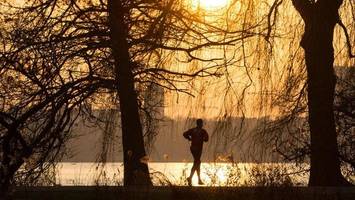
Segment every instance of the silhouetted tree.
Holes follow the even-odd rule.
[[[294,0],[292,1],[270,1],[272,6],[268,15],[268,22],[266,26],[270,28],[265,37],[266,45],[261,42],[260,49],[264,47],[264,51],[254,51],[250,57],[261,62],[254,65],[261,73],[257,73],[250,67],[248,73],[253,81],[261,85],[256,95],[260,100],[260,109],[263,114],[270,111],[270,119],[266,118],[265,123],[260,123],[260,129],[263,133],[261,139],[265,141],[256,140],[255,146],[259,143],[265,143],[279,152],[288,160],[303,162],[308,161],[303,155],[311,155],[311,173],[309,185],[336,185],[347,184],[340,172],[339,156],[344,157],[338,151],[336,124],[334,117],[334,107],[335,77],[333,68],[334,62],[334,54],[333,43],[338,47],[344,39],[348,48],[347,52],[350,56],[344,57],[342,53],[338,48],[338,61],[346,62],[348,58],[354,57],[351,52],[351,38],[339,16],[339,11],[343,1],[334,1],[320,0],[316,1],[304,0]],[[348,12],[353,10],[353,2],[349,0],[342,10],[351,27],[354,17]],[[337,23],[345,33],[343,37],[332,38]],[[299,51],[299,47],[296,42],[302,36],[301,45],[305,51],[304,55]],[[295,8],[302,18],[294,17],[291,9]],[[301,20],[305,22],[304,34],[300,35],[303,31]],[[309,116],[307,125],[303,120],[305,116]],[[285,135],[288,132],[298,133],[293,135]],[[277,135],[272,135],[269,131],[276,131]],[[293,144],[300,149],[289,148]],[[307,137],[309,129],[311,137]],[[271,125],[271,129],[264,124]],[[269,140],[273,141],[272,147]],[[253,43],[259,44],[259,40]],[[283,149],[279,149],[282,143]],[[349,153],[348,158],[353,157]],[[276,121],[271,119],[277,117]],[[346,143],[339,143],[341,146]],[[247,87],[246,91],[251,91]],[[351,114],[347,119],[351,118]]]
[[[121,113],[122,129],[125,163],[125,185],[131,185],[150,184],[147,164],[141,161],[145,154],[142,126],[140,120],[137,84],[143,88],[148,84],[154,83],[166,89],[190,93],[174,83],[178,82],[188,82],[196,77],[203,77],[219,75],[221,65],[217,64],[212,67],[202,67],[195,70],[177,71],[165,66],[174,64],[165,62],[164,58],[175,56],[176,51],[184,55],[187,63],[196,60],[203,62],[216,62],[225,59],[213,57],[202,58],[195,54],[200,49],[238,43],[257,34],[258,25],[246,24],[238,29],[224,30],[214,24],[210,25],[194,15],[179,2],[173,1],[108,1],[108,5],[105,1],[67,1],[61,2],[53,0],[41,1],[33,0],[17,7],[9,7],[12,11],[4,15],[7,22],[5,28],[8,36],[4,46],[2,57],[3,66],[12,65],[20,60],[25,60],[24,68],[28,69],[28,79],[35,83],[26,86],[20,81],[19,87],[29,89],[38,87],[41,93],[47,94],[47,90],[54,89],[49,80],[59,84],[56,88],[60,91],[73,91],[76,95],[58,94],[58,98],[64,96],[61,104],[70,105],[71,109],[65,113],[69,117],[72,110],[81,103],[80,99],[95,99],[95,95],[102,93],[108,93],[112,95],[118,93]],[[33,97],[27,101],[19,100],[14,101],[15,97],[3,94],[3,99],[9,99],[14,102],[20,102],[33,107]],[[75,92],[76,84],[75,79],[82,81],[84,85]],[[13,175],[22,164],[20,162],[14,170]],[[67,79],[75,83],[65,85]],[[57,119],[53,119],[48,125],[54,124]],[[44,75],[43,79],[37,80],[39,75]],[[48,99],[58,100],[57,96]],[[225,37],[213,37],[221,34]],[[70,126],[64,126],[69,132]],[[59,107],[57,112],[62,111],[59,106],[55,108]],[[38,69],[32,70],[35,65]],[[41,159],[42,163],[47,159]],[[52,77],[58,75],[57,79]]]
[[[115,85],[107,75],[105,80],[98,77],[96,72],[100,70],[100,65],[91,66],[80,70],[80,66],[84,66],[90,59],[87,53],[90,49],[85,52],[77,50],[82,47],[82,39],[90,35],[78,35],[75,45],[71,42],[70,37],[58,39],[53,35],[48,39],[48,31],[53,29],[53,22],[44,17],[42,12],[34,14],[30,12],[23,15],[14,12],[10,9],[9,14],[2,10],[1,21],[5,25],[1,27],[0,68],[0,159],[0,199],[7,198],[9,189],[12,185],[21,184],[26,185],[35,184],[40,176],[57,162],[65,152],[65,142],[72,137],[71,129],[83,106],[89,102],[93,94],[100,94],[100,89],[108,87],[113,90]],[[89,43],[94,40],[84,40]]]
[[[301,45],[305,51],[305,59],[307,68],[308,98],[309,122],[311,137],[311,162],[309,186],[329,186],[346,185],[347,181],[343,177],[341,173],[338,148],[333,106],[336,81],[333,67],[334,61],[333,37],[335,25],[341,22],[339,16],[339,9],[343,2],[342,0],[320,0],[316,1],[296,0],[292,0],[293,4],[301,16],[305,24],[305,30],[302,38]]]
[[[344,143],[344,138],[349,138],[349,133],[344,126],[339,125],[351,121],[351,115],[346,116],[344,119],[338,118],[335,122],[334,113],[342,113],[338,105],[339,101],[345,95],[335,95],[336,78],[333,67],[334,65],[334,51],[333,44],[340,45],[337,39],[335,43],[334,33],[336,24],[339,24],[342,29],[345,33],[345,40],[348,47],[347,56],[340,56],[341,62],[345,62],[347,58],[352,58],[350,37],[345,26],[341,20],[338,13],[343,1],[311,1],[293,0],[292,5],[301,16],[305,24],[304,31],[302,35],[301,46],[304,50],[305,54],[299,56],[295,53],[291,54],[289,62],[285,68],[285,72],[287,75],[285,86],[277,97],[275,101],[284,113],[276,121],[269,120],[265,133],[278,132],[274,135],[265,136],[272,140],[274,146],[279,153],[289,161],[297,161],[298,163],[307,162],[307,156],[310,156],[311,162],[309,185],[336,185],[347,184],[345,180],[341,175],[340,160],[351,162],[352,155],[343,151],[339,153],[338,149],[345,146],[349,147],[349,143]],[[351,2],[344,7],[345,12],[344,16],[349,17],[351,23],[352,18],[346,12],[351,10]],[[340,83],[338,89],[343,91],[344,84]],[[344,77],[339,77],[340,82],[344,82]],[[299,31],[295,25],[294,32],[297,33]],[[308,123],[303,119],[308,115]],[[336,104],[333,103],[336,96],[337,98]],[[298,39],[297,34],[293,40]],[[345,104],[349,107],[349,102]],[[305,64],[305,70],[302,69]]]
[[[56,57],[56,53],[68,50],[62,47],[62,43],[52,43],[34,46],[27,45],[37,38],[46,37],[42,34],[27,35],[25,26],[16,26],[15,31],[9,27],[8,34],[3,32],[1,42],[6,45],[1,49],[0,62],[0,102],[1,106],[0,113],[0,184],[0,199],[6,198],[7,192],[16,179],[29,184],[35,182],[37,177],[57,161],[64,152],[65,143],[70,137],[70,131],[76,118],[80,113],[80,108],[90,96],[103,86],[103,82],[96,78],[90,73],[79,75],[72,71],[64,61],[67,57]]]
[[[122,139],[124,159],[124,185],[151,185],[151,182],[148,167],[146,163],[142,161],[146,155],[143,137],[143,132],[139,114],[138,100],[134,85],[133,64],[130,57],[128,41],[128,28],[129,24],[125,20],[125,18],[129,17],[129,9],[126,5],[130,2],[108,0],[109,24],[110,28],[111,46],[115,63],[115,68],[116,80],[119,87],[118,93],[120,106],[122,133]]]

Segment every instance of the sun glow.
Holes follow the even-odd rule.
[[[227,6],[228,5],[230,0],[192,0],[192,7],[195,8],[203,9],[207,10],[211,10],[220,9]]]

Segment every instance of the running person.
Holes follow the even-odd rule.
[[[200,170],[201,160],[200,160],[202,152],[203,146],[203,142],[207,142],[209,138],[208,134],[205,129],[201,128],[203,127],[203,120],[201,119],[196,120],[197,127],[190,129],[187,131],[183,133],[183,135],[187,140],[191,141],[191,144],[190,149],[194,159],[193,167],[192,165],[190,176],[187,179],[189,186],[191,186],[192,177],[193,177],[195,171],[197,172],[198,180],[198,184],[200,185],[204,184],[201,179],[200,174]]]

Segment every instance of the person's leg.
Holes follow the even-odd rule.
[[[200,160],[202,152],[201,151],[197,151],[199,152],[196,152],[196,168],[198,179],[198,184],[202,185],[203,184],[204,184],[201,179],[200,171],[201,161],[202,160]]]
[[[187,182],[189,186],[192,186],[192,178],[195,170],[194,169],[194,165],[191,169],[190,175],[187,179]]]
[[[193,179],[192,178],[197,168],[195,162],[195,160],[191,169],[189,178]]]
[[[200,174],[200,168],[201,162],[199,161],[196,167],[196,170],[199,182],[201,181]]]
[[[190,187],[192,183],[192,179],[194,174],[197,169],[196,160],[196,158],[197,154],[196,156],[196,151],[194,151],[191,147],[190,149],[194,159],[193,165],[190,172],[190,176],[187,178],[188,184]]]

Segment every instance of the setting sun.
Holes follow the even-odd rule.
[[[228,5],[229,1],[230,0],[193,0],[192,3],[193,4],[192,6],[196,8],[209,9],[207,10],[216,9],[222,8]]]

